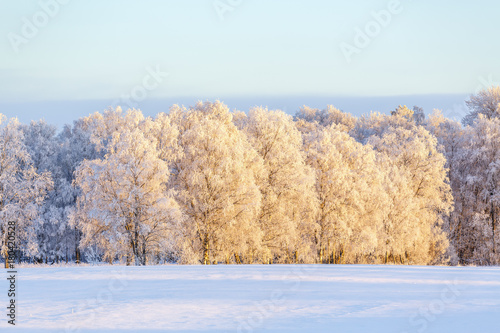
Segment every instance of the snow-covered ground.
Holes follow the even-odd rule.
[[[267,266],[177,266],[138,267],[109,266],[89,267],[19,268],[18,324],[12,331],[7,323],[7,316],[3,314],[0,321],[0,331],[35,332],[288,332],[500,332],[500,268],[450,267],[308,265],[302,266],[275,265]],[[0,284],[1,306],[4,310],[7,305],[7,285],[5,277]]]

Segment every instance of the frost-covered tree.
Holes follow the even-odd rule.
[[[377,210],[384,195],[381,191],[381,180],[376,167],[375,153],[370,146],[364,146],[353,139],[341,128],[335,125],[319,129],[305,136],[305,149],[307,153],[307,162],[315,170],[316,180],[316,190],[319,201],[317,219],[317,227],[315,235],[318,262],[325,263],[366,262],[370,256],[374,255],[377,244],[377,235],[381,216]]]
[[[27,151],[35,168],[37,173],[50,173],[54,182],[54,188],[48,194],[37,220],[37,229],[36,227],[38,249],[36,259],[42,262],[45,257],[45,263],[57,261],[65,255],[67,259],[67,246],[65,249],[67,225],[62,215],[62,211],[55,206],[54,200],[58,195],[58,182],[53,178],[60,173],[60,165],[57,160],[61,146],[56,136],[56,128],[42,120],[37,122],[33,121],[29,126],[23,126],[24,139]]]
[[[180,147],[178,146],[179,142],[178,138],[179,136],[179,129],[177,124],[173,122],[172,117],[164,113],[160,113],[154,118],[148,131],[148,135],[156,139],[158,152],[161,159],[167,162],[173,167],[172,162],[178,159],[181,151]]]
[[[186,217],[182,225],[183,239],[183,247],[182,262],[210,264],[215,261],[236,262],[252,262],[257,259],[261,250],[261,233],[256,222],[261,203],[261,198],[256,178],[261,177],[263,170],[262,160],[248,142],[247,137],[232,123],[232,116],[227,107],[219,102],[211,103],[200,103],[188,110],[174,106],[169,115],[180,130],[179,145],[181,151],[173,169],[173,185],[176,192],[176,197]]]
[[[415,244],[420,240],[419,235],[420,221],[417,213],[420,208],[419,203],[414,198],[414,192],[408,179],[406,172],[395,163],[394,159],[383,153],[378,155],[378,165],[383,171],[383,192],[386,197],[386,201],[380,206],[378,211],[382,216],[382,221],[378,236],[377,257],[379,263],[385,263],[404,264],[409,262],[414,263],[422,263],[408,256],[414,257],[414,252]]]
[[[425,113],[423,108],[416,106],[414,106],[412,110],[413,110],[413,119],[417,125],[423,125],[425,122]]]
[[[72,221],[70,217],[74,212],[77,199],[81,192],[79,187],[74,185],[75,176],[75,171],[84,160],[91,160],[104,157],[102,151],[97,150],[95,144],[91,141],[92,129],[86,118],[79,118],[72,126],[66,125],[58,136],[60,147],[56,160],[56,167],[53,173],[53,178],[55,183],[54,196],[52,202],[57,209],[55,212],[60,215],[66,226],[65,229],[64,246],[68,253],[65,259],[75,260],[78,264],[83,258],[80,249],[81,232]]]
[[[172,243],[171,232],[181,217],[179,209],[167,186],[170,171],[168,163],[161,159],[156,138],[145,135],[153,125],[152,119],[143,119],[138,111],[131,111],[124,118],[126,124],[135,123],[139,125],[135,128],[118,128],[112,134],[109,128],[96,128],[93,133],[106,132],[106,153],[103,159],[84,161],[77,170],[76,184],[81,188],[82,194],[78,199],[78,208],[75,217],[83,234],[82,247],[89,247],[96,244],[104,251],[104,256],[110,261],[116,258],[127,257],[127,263],[133,262],[137,265],[146,265],[148,259],[151,255],[161,253],[170,249]],[[107,126],[107,122],[96,122],[95,126],[103,125]]]
[[[452,207],[452,200],[450,187],[445,166],[446,161],[444,155],[439,151],[437,139],[424,128],[415,124],[412,118],[412,111],[403,107],[397,113],[382,119],[377,114],[373,120],[368,119],[364,122],[368,130],[362,129],[357,133],[374,133],[365,140],[373,146],[377,151],[386,155],[399,170],[410,188],[416,209],[411,215],[415,220],[413,225],[405,227],[409,230],[413,230],[412,237],[403,241],[407,242],[404,259],[416,263],[428,263],[445,261],[444,254],[448,246],[447,236],[443,229],[443,216],[448,215]]]
[[[16,221],[18,256],[45,262],[69,261],[120,260],[141,265],[168,261],[182,263],[374,263],[419,264],[454,263],[499,264],[500,145],[499,88],[493,87],[470,97],[467,103],[471,112],[464,120],[465,127],[445,118],[438,110],[426,118],[421,108],[400,106],[389,114],[372,113],[358,119],[331,106],[321,110],[303,106],[293,119],[281,111],[253,108],[248,113],[232,112],[223,103],[201,103],[189,108],[173,106],[168,114],[161,113],[152,118],[145,118],[140,110],[111,109],[79,119],[57,134],[55,127],[41,121],[24,126],[13,120],[0,119],[0,230],[2,254],[5,258],[7,223]]]
[[[368,115],[364,115],[358,119],[354,127],[349,133],[358,141],[362,143],[367,143],[368,139],[373,136],[382,136],[385,131],[390,127],[397,128],[403,128],[411,130],[415,127],[414,111],[405,106],[400,105],[395,110],[391,111],[390,116],[377,112],[372,112]]]
[[[485,89],[474,95],[473,94],[467,102],[466,100],[466,104],[470,111],[462,120],[462,122],[465,126],[469,125],[469,126],[473,125],[475,120],[479,117],[479,114],[481,114],[487,119],[497,118],[500,117],[500,86],[496,86]]]
[[[310,257],[312,241],[311,236],[314,229],[314,218],[316,207],[316,199],[312,169],[305,162],[305,158],[302,148],[302,136],[295,126],[292,117],[281,111],[270,111],[261,107],[251,109],[242,129],[246,133],[251,144],[264,161],[265,175],[258,183],[262,196],[262,206],[258,217],[259,225],[263,233],[263,244],[267,250],[265,262],[273,261],[278,262],[297,262],[305,258]]]
[[[309,123],[315,123],[323,127],[327,127],[336,124],[338,129],[348,132],[353,129],[356,123],[357,119],[350,114],[342,111],[338,109],[331,105],[328,105],[326,109],[321,110],[308,107],[309,106],[304,106],[300,108],[295,117],[298,121],[302,120]]]
[[[455,197],[459,204],[459,208],[456,212],[458,216],[457,232],[459,239],[457,245],[460,258],[464,263],[472,262],[482,264],[500,264],[500,234],[498,230],[500,226],[498,214],[500,213],[500,117],[487,118],[484,114],[479,114],[472,127],[468,127],[464,130],[462,146],[456,157],[456,162],[459,166],[455,173],[455,180],[459,185],[460,195]]]
[[[39,174],[34,166],[25,144],[23,131],[17,119],[7,120],[5,116],[0,115],[0,231],[2,246],[2,252],[7,268],[8,260],[7,252],[8,248],[7,239],[10,226],[15,228],[14,237],[14,242],[18,251],[16,255],[17,259],[22,255],[34,256],[38,249],[37,235],[38,219],[45,196],[52,186],[50,174],[46,172]]]
[[[123,131],[130,131],[140,126],[144,122],[145,118],[140,110],[131,109],[124,113],[120,106],[116,108],[110,108],[101,113],[97,112],[87,117],[81,118],[79,122],[79,126],[90,135],[89,138],[95,148],[95,150],[99,152],[101,159],[108,151],[108,147],[111,147],[110,144],[114,139],[114,135]],[[148,131],[148,129],[143,130]]]
[[[415,120],[414,116],[415,112],[415,110],[410,109],[405,105],[406,106],[399,105],[395,110],[391,111],[391,116],[400,117],[404,118],[409,121],[413,121]],[[420,113],[420,108],[419,111]]]
[[[425,127],[438,139],[439,147],[446,158],[446,167],[451,188],[454,200],[454,208],[449,216],[444,216],[444,223],[443,228],[446,232],[450,241],[450,247],[447,254],[451,258],[451,263],[456,264],[460,258],[463,258],[464,250],[467,246],[467,240],[469,232],[464,228],[469,212],[469,206],[463,204],[464,200],[464,193],[461,189],[463,165],[462,166],[461,155],[463,151],[464,139],[464,131],[459,122],[445,118],[439,109],[434,111],[425,122]]]

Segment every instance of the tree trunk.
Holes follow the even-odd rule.
[[[238,253],[235,253],[234,256],[235,256],[236,264],[242,264],[240,257]]]
[[[495,229],[495,218],[496,220],[495,212],[495,208],[492,202],[491,205],[491,210],[492,228],[492,242],[493,248],[492,248],[494,264],[497,264],[496,255],[496,248]]]
[[[5,261],[5,268],[8,269],[9,269],[9,261],[8,252],[6,248],[4,255]]]
[[[80,262],[80,251],[78,247],[79,247],[79,230],[75,227],[75,261],[78,265]]]
[[[146,266],[147,262],[147,258],[146,253],[147,253],[146,248],[146,242],[147,241],[143,240],[142,249],[142,265],[145,266]]]
[[[206,234],[204,238],[203,251],[203,261],[204,265],[208,265],[210,264],[209,251],[209,243],[208,234]]]
[[[137,256],[136,245],[133,239],[130,241],[131,251],[131,261],[130,259],[131,263],[133,259],[135,265],[137,266]]]
[[[331,257],[330,242],[330,238],[328,241],[327,249],[327,253],[328,257],[327,262],[329,264],[331,264]]]

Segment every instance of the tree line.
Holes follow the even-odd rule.
[[[0,139],[0,227],[3,257],[6,262],[8,222],[16,224],[17,260],[42,263],[75,262],[101,262],[137,265],[172,263],[189,264],[317,263],[332,264],[356,263],[431,264],[466,264],[495,265],[499,263],[500,151],[500,87],[492,87],[471,96],[467,102],[470,112],[460,123],[446,118],[437,109],[426,118],[422,109],[399,106],[389,114],[373,113],[357,118],[332,106],[320,110],[304,106],[293,116],[258,106],[246,112],[232,111],[220,101],[200,103],[192,107],[172,106],[169,112],[146,118],[140,110],[122,111],[119,107],[78,119],[58,133],[55,127],[43,121],[33,121],[28,126],[1,116]]]

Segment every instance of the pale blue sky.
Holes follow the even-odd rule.
[[[142,87],[149,68],[158,68],[170,74],[136,104],[148,114],[163,111],[174,102],[192,104],[197,99],[219,99],[232,102],[231,108],[245,108],[254,104],[268,103],[270,107],[282,107],[292,114],[301,103],[324,108],[325,103],[337,105],[346,111],[358,114],[375,110],[387,112],[386,108],[415,101],[427,108],[456,108],[463,98],[488,81],[495,83],[500,80],[499,3],[495,1],[400,1],[401,13],[391,15],[391,21],[372,36],[370,44],[352,56],[351,62],[346,61],[340,47],[341,43],[354,44],[356,28],[362,29],[374,22],[372,12],[387,9],[390,1],[266,0],[142,0],[73,0],[60,7],[55,15],[44,22],[42,4],[57,1],[0,0],[0,113],[18,117],[23,121],[42,117],[59,125],[116,103],[122,96]],[[14,35],[22,37],[26,20],[33,22],[34,16],[47,25],[39,28],[36,36],[25,39],[16,53],[11,41]],[[214,6],[218,3],[236,4],[220,18]],[[444,96],[442,102],[434,96],[430,105],[429,94]]]

